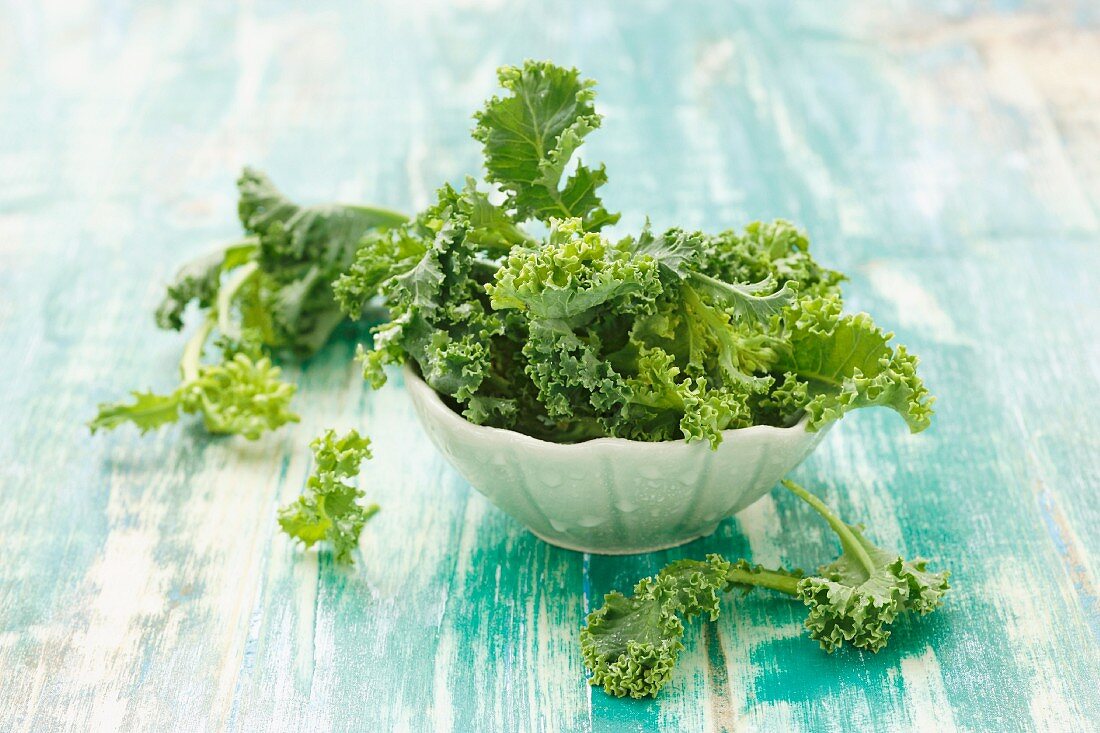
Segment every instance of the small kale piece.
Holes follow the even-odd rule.
[[[278,521],[283,531],[309,548],[319,541],[325,540],[331,543],[336,561],[350,563],[364,525],[379,509],[378,505],[363,506],[357,502],[365,495],[363,491],[345,482],[359,473],[362,462],[371,457],[369,438],[353,430],[339,437],[334,430],[329,430],[310,443],[315,456],[315,468],[301,497],[279,509]]]
[[[614,591],[606,595],[603,606],[590,614],[580,636],[582,655],[592,673],[590,684],[603,687],[608,694],[638,698],[655,695],[669,680],[683,645],[684,619],[703,613],[713,620],[718,617],[718,593],[724,590],[729,563],[717,555],[710,555],[706,562],[682,560],[668,566],[655,576],[641,580],[635,587],[631,598]]]

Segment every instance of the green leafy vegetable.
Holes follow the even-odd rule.
[[[92,428],[108,428],[130,420],[146,431],[171,421],[182,412],[203,412],[210,430],[244,432],[238,413],[265,417],[245,421],[249,436],[291,418],[249,401],[278,393],[268,359],[309,355],[325,343],[342,320],[360,318],[371,302],[386,306],[389,318],[374,328],[372,349],[360,348],[364,375],[375,388],[386,383],[385,366],[412,361],[428,384],[468,420],[562,443],[612,436],[641,441],[705,441],[716,448],[727,430],[755,425],[792,426],[802,420],[815,431],[859,407],[886,406],[900,413],[914,432],[929,427],[933,400],[916,372],[917,360],[863,314],[844,314],[839,286],[844,276],[815,262],[806,235],[787,222],[755,223],[716,234],[673,228],[614,238],[603,230],[618,221],[599,197],[606,169],[588,167],[577,157],[585,140],[600,124],[593,83],[574,69],[532,61],[498,71],[503,92],[477,113],[473,136],[483,145],[486,181],[498,190],[479,190],[477,181],[439,187],[434,202],[412,219],[383,209],[335,204],[304,207],[289,200],[260,172],[246,168],[238,182],[244,239],[181,269],[156,314],[161,327],[180,329],[188,306],[195,302],[214,326],[208,334],[236,364],[198,397],[192,378],[168,395],[139,394],[133,403],[104,405]],[[234,419],[223,419],[215,393],[230,395]]]
[[[357,476],[362,462],[371,457],[369,438],[360,435],[354,429],[339,437],[334,430],[329,430],[310,444],[315,456],[315,470],[307,481],[306,489],[298,499],[280,509],[278,515],[279,524],[288,535],[299,540],[308,548],[320,541],[330,541],[337,562],[352,562],[352,553],[358,545],[360,535],[365,524],[379,509],[378,505],[363,506],[357,501],[364,496],[364,492],[343,480]]]
[[[702,233],[673,228],[657,234],[647,225],[639,235],[614,238],[602,231],[619,217],[609,214],[597,194],[607,175],[575,159],[585,137],[599,126],[592,82],[569,70],[542,61],[499,70],[504,95],[490,99],[476,117],[474,137],[484,145],[486,181],[498,185],[503,199],[480,191],[469,178],[462,190],[440,187],[435,203],[406,225],[369,235],[335,285],[336,298],[351,317],[376,297],[388,307],[391,319],[375,328],[373,350],[361,350],[365,377],[376,387],[385,383],[384,365],[413,361],[428,384],[469,420],[563,443],[611,435],[641,441],[688,440],[720,445],[725,430],[761,424],[788,427],[804,418],[812,431],[858,407],[887,406],[901,413],[914,431],[929,426],[932,399],[915,372],[916,360],[864,315],[843,315],[839,286],[844,277],[813,260],[806,235],[787,222],[751,223],[741,232]],[[537,237],[523,230],[533,220],[546,235]]]
[[[264,174],[246,167],[238,183],[240,198],[238,207],[246,237],[183,266],[155,312],[158,327],[181,330],[185,312],[192,302],[206,312],[202,325],[187,343],[181,363],[181,383],[169,393],[133,392],[133,401],[101,404],[98,415],[88,424],[93,432],[132,423],[143,433],[177,421],[181,414],[200,414],[209,433],[239,434],[251,439],[299,418],[288,407],[296,387],[280,381],[280,370],[271,361],[282,353],[307,357],[323,345],[344,317],[330,285],[336,276],[351,264],[359,247],[374,241],[369,235],[404,221],[404,216],[380,209],[343,205],[301,207],[287,199]],[[210,364],[201,363],[210,341],[219,347],[221,361]]]
[[[302,207],[290,201],[275,187],[267,176],[247,167],[238,182],[240,194],[238,209],[243,227],[258,238],[257,259],[262,274],[252,305],[261,312],[266,344],[272,348],[287,349],[301,356],[309,356],[324,344],[343,317],[333,295],[331,283],[352,262],[364,236],[373,230],[395,226],[406,221],[404,215],[377,208],[338,204]]]
[[[818,576],[803,578],[797,586],[797,595],[810,609],[806,624],[812,638],[819,641],[823,649],[830,652],[847,642],[854,646],[876,652],[885,646],[890,635],[889,627],[898,616],[909,611],[926,615],[942,604],[942,599],[949,587],[947,571],[936,573],[926,571],[926,560],[907,561],[898,554],[877,547],[864,537],[862,525],[846,525],[816,497],[794,482],[784,480],[783,485],[813,507],[829,524],[840,540],[843,552],[839,559],[820,568]]]
[[[214,434],[239,434],[253,441],[265,432],[300,419],[289,408],[296,386],[280,381],[280,369],[243,342],[225,345],[222,362],[215,364],[201,364],[202,351],[216,323],[209,318],[187,343],[181,362],[181,383],[170,393],[133,392],[133,402],[101,403],[97,416],[89,424],[92,434],[101,429],[113,429],[125,423],[133,423],[142,434],[178,420],[181,414],[201,414],[206,430]]]
[[[572,174],[562,181],[567,166],[587,135],[600,126],[601,118],[594,110],[594,81],[581,79],[577,69],[566,69],[547,62],[526,62],[522,68],[507,66],[498,70],[499,84],[511,94],[503,98],[493,97],[475,117],[477,124],[472,135],[484,145],[487,179],[500,185],[508,193],[508,207],[514,209],[516,220],[580,217],[586,230],[597,231],[605,225],[617,222],[620,215],[608,213],[595,191],[607,181],[604,166],[592,170],[580,162]]]
[[[786,340],[778,350],[778,368],[795,374],[807,382],[810,400],[803,406],[810,416],[810,427],[815,428],[840,417],[848,410],[875,405],[890,407],[903,416],[913,432],[921,431],[930,425],[932,398],[916,373],[917,359],[900,346],[896,350],[887,345],[892,336],[877,328],[867,314],[842,315],[839,297],[805,299],[791,308],[785,319]]]
[[[670,679],[679,654],[683,649],[684,620],[702,614],[715,621],[719,614],[719,594],[727,585],[726,577],[731,565],[718,555],[709,555],[706,562],[682,560],[669,565],[653,577],[640,580],[630,598],[616,592],[606,594],[604,606],[588,615],[588,624],[581,632],[581,647],[584,661],[592,673],[591,682],[618,696],[642,697],[655,695]]]
[[[719,615],[719,593],[739,588],[748,591],[759,586],[795,597],[809,608],[805,627],[824,650],[831,653],[845,644],[877,653],[889,640],[891,624],[903,613],[928,614],[941,605],[948,588],[948,571],[930,572],[924,560],[906,560],[898,554],[875,546],[863,535],[863,527],[844,523],[816,497],[794,482],[784,481],[782,485],[804,501],[826,520],[841,542],[842,554],[838,559],[821,567],[815,576],[805,576],[800,570],[770,569],[741,560],[732,563],[717,555],[709,555],[706,561],[682,560],[672,563],[653,577],[640,580],[630,598],[613,591],[605,596],[604,606],[592,612],[580,636],[582,655],[591,673],[590,683],[616,696],[653,697],[668,681],[683,645],[684,621],[702,613],[714,621]]]

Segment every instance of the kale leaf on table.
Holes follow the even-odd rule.
[[[201,414],[205,428],[213,434],[239,434],[251,440],[298,418],[289,408],[296,387],[280,380],[281,372],[271,359],[285,353],[307,357],[322,346],[345,317],[335,299],[331,281],[350,264],[366,233],[403,222],[405,216],[381,209],[346,205],[302,207],[287,199],[263,173],[247,167],[238,181],[240,218],[246,237],[184,265],[170,285],[154,316],[159,328],[182,330],[186,310],[193,302],[202,313],[202,323],[186,343],[180,363],[180,384],[169,393],[133,392],[133,401],[100,404],[98,415],[88,424],[93,432],[132,423],[143,433],[177,421],[181,414]],[[202,356],[214,346],[212,363],[204,363]]]
[[[362,490],[345,482],[359,474],[362,462],[372,457],[369,438],[352,430],[341,436],[331,429],[311,443],[315,458],[314,471],[307,481],[306,489],[297,499],[281,508],[278,513],[278,521],[282,529],[291,537],[300,541],[307,549],[323,539],[333,546],[335,561],[350,563],[364,525],[380,509],[376,503],[364,507],[357,501],[365,495]]]
[[[948,588],[948,571],[931,572],[923,559],[907,560],[897,553],[876,546],[864,536],[862,526],[845,524],[818,498],[790,480],[782,484],[825,519],[840,541],[842,553],[838,559],[820,567],[816,575],[805,575],[801,570],[771,569],[742,560],[732,562],[713,554],[704,561],[680,560],[665,567],[657,575],[640,581],[629,598],[615,591],[606,595],[602,607],[590,613],[580,637],[582,655],[591,674],[590,683],[615,696],[652,697],[669,681],[682,648],[683,622],[697,615],[707,615],[712,622],[720,616],[719,594],[737,589],[765,588],[791,596],[807,606],[806,629],[825,651],[831,653],[846,644],[876,653],[886,646],[893,622],[906,613],[929,614],[941,605]]]

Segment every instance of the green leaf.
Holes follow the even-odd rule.
[[[647,256],[658,262],[668,276],[690,285],[689,289],[711,301],[718,307],[729,310],[738,317],[765,322],[782,311],[794,299],[794,288],[788,281],[777,289],[777,283],[770,273],[756,283],[740,283],[716,278],[702,271],[701,267],[706,237],[700,233],[687,233],[679,229],[671,229],[658,236],[651,234],[648,225],[637,239],[627,238],[621,245],[636,256]]]
[[[201,414],[207,431],[216,434],[239,434],[251,440],[258,439],[265,431],[274,430],[289,422],[297,422],[300,418],[290,410],[290,403],[297,386],[280,381],[281,371],[265,357],[255,361],[244,353],[238,353],[230,359],[220,364],[201,366],[197,379],[182,385],[177,391],[181,407],[185,412]]]
[[[679,279],[686,279],[694,272],[702,249],[703,238],[700,233],[689,233],[679,229],[670,229],[659,235],[653,235],[648,222],[637,239],[629,237],[623,242],[622,247],[639,257],[648,256],[667,272]]]
[[[577,336],[568,324],[561,321],[546,319],[531,322],[529,336],[521,351],[526,358],[525,373],[537,388],[539,400],[552,418],[572,418],[584,416],[595,416],[614,411],[628,399],[630,390],[621,377],[607,362],[599,357],[597,346]]]
[[[759,295],[775,283],[770,280],[747,284],[724,282],[701,273],[693,273],[691,277],[691,287],[721,307],[729,309],[740,317],[763,322],[782,313],[783,309],[792,303],[795,297],[795,292],[790,282],[784,283],[782,287],[775,291],[764,295]]]
[[[705,440],[715,447],[722,442],[722,431],[746,425],[750,418],[746,391],[712,390],[705,376],[684,376],[671,355],[658,348],[643,348],[639,351],[635,374],[626,380],[628,397],[618,418],[610,423],[612,434],[634,440],[671,440],[682,438],[690,442]]]
[[[900,346],[895,350],[888,345],[893,335],[880,330],[867,314],[842,315],[839,297],[805,299],[795,304],[785,316],[786,338],[776,365],[779,370],[796,374],[809,383],[810,400],[804,408],[810,416],[809,429],[817,429],[853,409],[874,406],[885,406],[895,410],[905,419],[912,432],[918,432],[930,426],[933,399],[916,373],[917,359]]]
[[[602,607],[590,613],[580,636],[582,656],[591,673],[590,684],[602,687],[608,694],[638,698],[655,695],[669,681],[679,654],[683,648],[684,619],[705,613],[712,621],[719,616],[718,595],[725,587],[729,563],[717,555],[709,555],[707,561],[681,560],[667,566],[656,576],[643,579],[635,586],[633,596],[627,597],[617,592],[606,594]]]
[[[161,395],[150,392],[135,391],[131,393],[135,401],[128,403],[103,403],[99,405],[97,416],[87,424],[93,434],[99,430],[112,430],[123,424],[133,423],[143,434],[178,420],[180,404],[177,393]]]
[[[750,283],[791,283],[801,296],[840,296],[839,283],[845,279],[842,274],[821,266],[811,257],[809,240],[804,233],[788,222],[778,220],[770,222],[751,222],[739,233],[731,230],[704,237],[699,270],[712,277],[725,282]]]
[[[183,324],[183,314],[190,302],[196,302],[200,308],[210,308],[218,294],[222,274],[247,262],[256,253],[256,242],[251,239],[246,239],[201,256],[183,266],[177,273],[167,288],[166,295],[155,311],[155,321],[160,328],[180,331]]]
[[[364,525],[379,509],[377,505],[363,506],[357,502],[365,493],[343,480],[357,476],[363,461],[371,457],[369,439],[352,430],[340,437],[332,429],[312,441],[311,447],[315,456],[315,468],[302,495],[279,510],[278,521],[284,532],[303,543],[308,548],[320,541],[329,541],[332,545],[336,561],[350,563]]]
[[[335,297],[346,315],[357,319],[371,299],[381,294],[393,277],[409,271],[420,262],[426,251],[424,240],[414,234],[407,226],[368,233],[361,242],[352,265],[340,275],[334,284]]]
[[[460,208],[466,216],[469,227],[466,237],[470,244],[492,256],[507,254],[515,245],[529,245],[535,242],[518,225],[505,209],[490,202],[487,195],[477,190],[476,182],[469,177],[460,197]]]
[[[712,554],[704,561],[684,559],[673,562],[661,570],[657,576],[660,581],[667,582],[674,591],[678,612],[685,616],[704,615],[714,622],[719,616],[720,593],[726,590],[728,574],[730,570],[730,563],[719,555]]]
[[[782,484],[822,516],[840,539],[843,552],[840,558],[822,567],[818,576],[805,577],[801,570],[770,569],[743,559],[732,563],[715,554],[702,561],[682,559],[665,566],[657,575],[639,581],[631,598],[617,593],[606,594],[604,606],[590,613],[580,636],[582,656],[591,674],[590,682],[615,696],[652,697],[669,681],[683,644],[684,621],[699,614],[717,620],[721,593],[739,589],[747,593],[755,588],[766,588],[801,600],[809,609],[805,626],[828,653],[845,644],[878,652],[888,641],[891,624],[904,612],[929,613],[939,606],[948,588],[948,572],[929,573],[923,560],[910,561],[876,546],[864,537],[861,527],[845,524],[815,496],[790,480]]]
[[[684,632],[683,625],[675,612],[675,606],[656,595],[656,588],[645,595],[626,597],[616,592],[606,594],[603,607],[588,615],[587,625],[581,632],[582,657],[591,674],[590,684],[602,687],[609,695],[637,697],[655,696],[670,679],[680,651],[684,648],[681,640]]]
[[[270,347],[289,349],[302,356],[310,355],[323,345],[343,318],[332,289],[332,281],[352,264],[365,235],[379,229],[398,226],[407,220],[404,215],[382,209],[352,205],[332,204],[303,207],[291,201],[280,192],[266,175],[254,169],[245,168],[238,182],[239,194],[238,210],[243,227],[258,238],[258,261],[263,272],[256,289],[241,292],[251,300],[240,306],[266,322]]]
[[[530,317],[537,319],[552,319],[583,323],[590,312],[599,307],[609,307],[613,301],[618,309],[629,311],[645,311],[662,292],[657,267],[651,258],[633,257],[628,252],[612,247],[608,241],[596,233],[583,231],[580,219],[555,220],[547,244],[531,249],[516,248],[496,273],[493,283],[486,286],[494,309],[516,308],[530,312]]]
[[[410,304],[424,310],[430,311],[436,309],[440,304],[438,297],[444,285],[446,278],[444,267],[439,261],[437,252],[428,249],[416,265],[405,272],[395,277],[396,284],[406,292]]]
[[[270,274],[277,275],[279,270],[296,265],[324,266],[333,263],[348,264],[360,239],[370,229],[398,226],[406,221],[405,215],[382,209],[352,205],[330,204],[302,207],[288,199],[265,174],[255,169],[246,167],[238,180],[239,197],[238,210],[242,225],[249,232],[259,236],[261,262]]]
[[[280,370],[265,357],[255,361],[245,353],[239,352],[221,364],[199,366],[195,377],[182,383],[174,392],[166,395],[135,391],[133,403],[106,403],[100,405],[98,415],[88,424],[93,434],[100,429],[114,429],[125,423],[133,423],[143,434],[178,420],[181,412],[201,415],[206,429],[212,434],[239,434],[251,440],[258,439],[264,432],[298,420],[298,416],[290,411],[289,403],[297,387],[279,380]]]
[[[841,541],[843,552],[838,559],[820,568],[817,576],[804,578],[798,583],[797,594],[810,610],[805,624],[811,635],[829,653],[846,643],[875,652],[881,650],[889,639],[891,625],[900,614],[911,611],[924,615],[939,607],[948,588],[948,572],[931,573],[926,570],[926,562],[920,559],[909,561],[897,554],[874,545],[864,535],[862,526],[845,524],[816,497],[794,482],[784,480],[783,485],[813,507],[830,525]]]
[[[595,231],[618,220],[619,215],[607,213],[596,191],[606,180],[605,168],[591,169],[579,162],[573,174],[562,182],[568,164],[587,134],[599,126],[600,118],[593,106],[594,82],[581,79],[578,70],[559,67],[547,62],[527,61],[522,68],[507,66],[497,71],[501,86],[510,93],[507,97],[493,97],[475,117],[477,125],[472,135],[484,145],[486,179],[500,184],[519,221],[534,217],[547,222],[552,218],[580,217],[586,230]]]

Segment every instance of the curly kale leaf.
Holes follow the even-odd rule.
[[[916,373],[917,359],[900,346],[895,349],[888,344],[893,335],[880,330],[867,314],[843,315],[838,297],[802,299],[784,315],[786,331],[776,364],[777,370],[793,373],[808,383],[809,400],[804,409],[810,415],[809,429],[815,429],[853,409],[872,406],[885,406],[894,409],[905,419],[913,433],[928,428],[931,419],[933,399]]]
[[[133,423],[143,434],[178,420],[181,414],[200,414],[207,431],[213,434],[239,434],[254,441],[264,432],[299,419],[288,407],[297,387],[281,381],[281,371],[263,353],[263,332],[250,321],[248,306],[250,299],[241,295],[255,290],[260,271],[253,257],[256,247],[254,243],[246,242],[228,248],[221,253],[215,268],[219,278],[217,287],[207,293],[209,313],[204,323],[187,342],[180,362],[181,382],[170,393],[133,392],[133,402],[100,403],[97,416],[87,424],[93,434],[100,429],[114,429],[126,423]],[[216,328],[221,333],[215,340],[222,353],[222,362],[213,364],[201,363],[204,351]],[[235,304],[241,308],[242,320],[233,320],[231,311]],[[185,306],[183,299],[171,302]]]
[[[622,241],[621,247],[639,257],[648,257],[658,264],[666,274],[680,280],[689,278],[693,272],[697,271],[704,240],[703,234],[696,232],[687,232],[678,228],[670,229],[659,235],[653,235],[648,220],[638,238],[628,237]]]
[[[702,614],[715,621],[719,614],[719,594],[726,586],[725,575],[730,564],[717,555],[710,555],[706,562],[682,560],[672,564],[653,577],[644,579],[637,584],[630,598],[616,592],[606,594],[603,606],[590,614],[580,636],[582,656],[591,673],[590,684],[602,687],[608,694],[638,698],[655,695],[670,679],[680,651],[684,648],[682,641],[684,631],[683,620]]]
[[[298,422],[298,416],[290,411],[289,405],[297,386],[280,381],[281,370],[264,357],[254,361],[242,352],[231,359],[218,364],[200,367],[197,379],[182,386],[181,407],[185,413],[201,413],[207,431],[216,434],[239,434],[251,440],[258,439],[263,432],[275,429],[289,422]]]
[[[608,362],[600,358],[598,345],[577,335],[566,322],[547,319],[530,322],[529,335],[522,352],[526,360],[525,373],[538,390],[538,397],[550,417],[569,419],[586,416],[593,417],[615,412],[629,396],[629,388],[621,377]]]
[[[178,420],[181,413],[201,415],[206,430],[215,435],[238,434],[252,440],[258,439],[263,433],[299,419],[288,407],[296,386],[280,381],[280,370],[265,357],[255,361],[242,353],[221,364],[201,366],[194,380],[183,383],[172,393],[133,392],[134,402],[103,403],[99,407],[97,416],[88,424],[93,433],[100,429],[114,429],[125,423],[133,423],[142,434]]]
[[[134,401],[103,404],[89,425],[93,432],[133,422],[143,433],[178,420],[181,413],[200,413],[210,433],[238,433],[254,439],[264,431],[298,419],[287,407],[295,388],[279,381],[279,372],[269,357],[287,351],[306,357],[321,347],[344,318],[334,298],[331,282],[350,262],[366,236],[405,221],[405,216],[381,209],[342,205],[302,207],[288,200],[263,173],[246,167],[238,182],[240,215],[247,237],[186,265],[177,273],[155,315],[159,327],[179,330],[191,302],[206,311],[204,323],[185,348],[181,362],[182,382],[170,393],[133,392]],[[222,364],[200,363],[208,339],[213,339],[223,352]]]
[[[648,594],[626,597],[616,592],[606,594],[602,607],[588,616],[588,624],[580,633],[582,656],[591,673],[590,684],[602,687],[608,694],[638,698],[655,695],[670,679],[680,651],[684,648],[681,640],[684,632],[683,623],[675,612],[675,606],[659,594],[671,595],[662,584],[648,590]]]
[[[475,117],[477,124],[472,135],[484,145],[486,180],[498,183],[508,196],[508,206],[515,210],[518,221],[536,218],[548,223],[551,218],[581,218],[587,231],[597,231],[605,225],[615,223],[620,215],[607,212],[596,191],[607,181],[604,166],[592,169],[579,162],[571,175],[563,182],[566,168],[588,133],[600,126],[601,117],[594,110],[594,81],[581,79],[578,70],[559,67],[547,62],[528,61],[521,67],[505,66],[498,71],[499,82],[509,93],[507,97],[493,97]]]
[[[303,207],[289,200],[263,172],[246,166],[238,181],[239,196],[238,211],[241,222],[246,231],[259,237],[261,266],[279,280],[296,278],[299,268],[318,267],[322,269],[345,267],[349,263],[362,236],[372,229],[393,227],[406,222],[403,214],[382,209],[355,205],[328,204]]]
[[[263,323],[247,324],[265,328],[270,347],[289,349],[303,356],[311,354],[323,345],[343,318],[332,289],[332,281],[352,263],[365,236],[378,230],[400,225],[407,219],[401,214],[377,208],[338,204],[304,207],[294,203],[281,193],[266,175],[252,168],[245,168],[238,182],[239,194],[238,210],[244,229],[258,239],[257,260],[261,271],[256,288],[244,292],[252,301],[245,306]]]
[[[817,576],[804,578],[798,584],[797,595],[810,609],[806,624],[812,638],[817,639],[825,651],[832,652],[846,642],[856,647],[876,652],[885,646],[890,635],[890,625],[903,613],[912,612],[924,615],[939,607],[949,587],[947,571],[935,573],[927,571],[925,559],[906,560],[898,554],[875,546],[863,534],[863,526],[845,524],[816,497],[794,482],[785,480],[783,486],[808,503],[827,521],[840,540],[843,552],[840,558],[820,568]]]
[[[331,542],[336,562],[353,562],[352,553],[358,545],[360,535],[365,524],[380,508],[375,504],[364,506],[357,501],[364,496],[364,492],[344,481],[359,474],[362,461],[371,458],[370,439],[353,430],[339,437],[334,430],[329,430],[310,443],[316,459],[314,471],[307,481],[305,491],[294,501],[279,509],[278,521],[283,531],[309,548],[319,541]]]
[[[336,299],[344,313],[353,318],[357,317],[372,299],[381,295],[393,277],[409,271],[418,265],[424,256],[426,248],[425,240],[413,235],[407,226],[372,233],[365,237],[356,253],[354,262],[335,281],[333,285]]]
[[[706,440],[714,447],[722,441],[722,431],[751,424],[751,415],[747,400],[748,392],[711,389],[706,376],[681,377],[681,371],[671,355],[657,348],[642,348],[639,353],[634,374],[624,382],[629,390],[626,402],[617,418],[609,422],[611,434],[629,439],[652,439],[674,440],[681,437],[689,442]]]
[[[940,606],[948,588],[948,572],[930,572],[924,559],[909,560],[876,546],[863,536],[862,527],[844,524],[818,498],[791,481],[782,484],[821,515],[839,537],[843,551],[841,557],[821,568],[818,575],[807,577],[799,570],[771,569],[742,560],[730,562],[717,555],[709,555],[706,561],[680,560],[665,567],[657,575],[639,582],[630,598],[615,592],[606,595],[604,606],[590,613],[580,636],[582,656],[591,674],[590,683],[615,696],[652,697],[669,681],[683,646],[684,621],[696,615],[707,615],[712,622],[719,616],[719,594],[737,589],[748,592],[755,588],[766,588],[801,600],[809,609],[805,625],[810,635],[829,653],[845,644],[875,652],[886,646],[892,623],[904,613],[928,614]]]
[[[493,282],[486,286],[494,310],[516,308],[527,312],[530,318],[562,320],[583,325],[597,307],[616,307],[626,312],[644,312],[662,292],[657,263],[651,257],[634,257],[628,252],[614,247],[597,233],[584,231],[580,219],[553,220],[547,244],[529,249],[516,248],[496,273]]]
[[[297,386],[280,381],[281,372],[267,357],[257,358],[240,351],[219,364],[200,364],[202,348],[214,324],[209,321],[188,344],[181,367],[183,379],[180,385],[170,393],[133,392],[134,402],[103,403],[99,405],[98,414],[88,425],[93,434],[100,429],[114,429],[125,423],[133,423],[142,434],[178,420],[181,414],[200,414],[207,431],[213,434],[239,434],[251,440],[258,439],[263,433],[299,419],[290,409],[289,405]]]
[[[782,219],[769,222],[751,222],[739,233],[731,230],[705,237],[699,255],[700,269],[710,276],[724,282],[751,283],[772,280],[782,284],[791,283],[802,297],[840,296],[839,285],[845,278],[842,274],[824,267],[815,261],[810,253],[810,244],[806,234]]]
[[[683,290],[698,299],[701,295],[719,308],[726,309],[738,318],[756,319],[763,322],[779,313],[794,300],[793,281],[785,281],[781,287],[777,286],[775,278],[769,273],[756,282],[732,282],[721,280],[702,271],[702,254],[706,237],[701,233],[686,233],[679,229],[672,229],[655,237],[647,227],[638,239],[628,238],[622,244],[636,255],[645,256],[659,263],[665,273],[682,282]]]
[[[383,277],[366,267],[351,271],[338,285],[342,297],[352,299],[372,290],[382,290],[392,319],[374,330],[374,350],[362,352],[364,375],[375,387],[385,383],[384,365],[413,359],[425,380],[436,391],[463,404],[475,394],[491,370],[493,341],[504,333],[502,319],[490,310],[483,286],[497,266],[485,260],[486,250],[487,231],[495,231],[497,236],[511,236],[491,223],[501,215],[486,211],[490,204],[469,187],[461,193],[446,185],[439,190],[437,201],[394,237],[420,240],[419,255],[412,254]],[[406,251],[415,251],[411,243]]]

